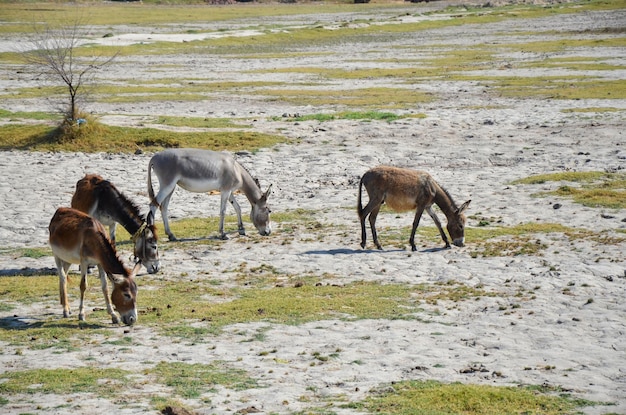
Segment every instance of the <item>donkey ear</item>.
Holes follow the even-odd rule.
[[[146,218],[146,222],[148,226],[153,226],[154,224],[154,216],[151,209]]]
[[[133,268],[131,272],[131,276],[135,277],[134,276],[141,270],[142,265],[141,261],[137,261]]]
[[[272,184],[270,184],[268,188],[264,194],[263,197],[267,200],[269,196],[271,193]]]
[[[462,214],[468,207],[471,201],[472,200],[469,200],[467,201],[461,205],[461,207],[457,209],[457,214]]]
[[[108,274],[107,274],[112,283],[115,285],[121,284],[124,280],[124,277],[118,274],[114,274],[110,273]]]

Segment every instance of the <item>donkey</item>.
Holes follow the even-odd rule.
[[[375,226],[376,219],[382,204],[386,203],[393,211],[402,212],[416,210],[409,242],[413,251],[416,251],[415,240],[415,233],[424,210],[426,210],[435,223],[445,244],[445,248],[450,248],[450,244],[438,218],[432,209],[432,204],[436,203],[448,219],[447,228],[453,244],[460,247],[464,245],[464,230],[466,219],[463,213],[468,207],[471,199],[464,203],[458,208],[449,193],[438,184],[427,172],[387,166],[378,166],[367,171],[360,179],[357,208],[361,226],[361,247],[366,248],[366,231],[365,220],[369,215],[369,220],[375,245],[382,250],[381,244],[379,243]],[[368,204],[363,209],[361,199],[362,187],[366,188],[369,198]]]
[[[137,321],[136,299],[137,295],[137,287],[134,278],[141,266],[138,262],[131,271],[126,267],[117,256],[115,248],[109,240],[104,227],[99,221],[80,211],[70,208],[58,208],[49,225],[49,240],[55,259],[59,278],[60,301],[63,308],[63,315],[66,319],[71,313],[67,293],[68,270],[71,264],[80,264],[81,274],[81,294],[79,310],[79,320],[85,321],[84,296],[87,286],[87,270],[89,265],[97,265],[101,282],[101,286],[108,312],[111,316],[113,324],[119,324],[120,320],[112,305],[120,313],[123,324],[132,325]],[[114,286],[109,301],[107,279],[111,281]]]
[[[100,175],[88,174],[77,182],[76,189],[71,202],[71,207],[81,211],[95,218],[104,225],[109,227],[110,240],[115,243],[116,224],[120,223],[130,234],[134,247],[134,255],[145,267],[150,274],[156,273],[160,268],[160,263],[157,243],[158,237],[154,223],[154,215],[150,212],[145,219],[140,213],[139,208],[119,191],[110,181],[104,180]]]
[[[169,226],[167,210],[170,199],[177,185],[188,191],[200,193],[219,190],[221,195],[219,231],[222,240],[229,239],[224,231],[224,218],[228,200],[233,206],[238,216],[238,231],[240,235],[245,235],[241,214],[241,209],[234,196],[235,190],[242,189],[252,207],[250,215],[252,222],[261,235],[266,236],[271,234],[270,210],[266,204],[271,190],[271,184],[266,192],[262,192],[259,184],[242,165],[231,156],[226,153],[199,149],[169,149],[153,155],[149,163],[147,180],[151,214],[155,213],[158,206],[160,209],[165,229],[170,241],[177,240]],[[155,198],[151,176],[153,169],[160,184],[158,193]]]

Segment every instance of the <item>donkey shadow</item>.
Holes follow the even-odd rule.
[[[48,314],[41,316],[17,316],[19,315],[0,317],[0,328],[4,330],[13,330],[17,331],[44,328],[77,329],[77,326],[75,322],[71,322],[66,319],[61,319],[55,320],[53,314]],[[109,327],[108,326],[97,323],[78,322],[79,327],[81,330],[88,329],[95,330]]]
[[[57,275],[57,269],[48,267],[38,268],[25,267],[19,269],[15,268],[11,269],[0,269],[0,277],[5,277],[24,276],[28,277],[35,276],[42,276]]]
[[[305,251],[304,254],[309,255],[333,255],[342,254],[346,255],[359,254],[372,254],[377,253],[382,254],[404,252],[411,253],[411,251],[401,248],[381,250],[375,249],[362,249],[340,248],[335,249],[323,250],[317,250]],[[448,250],[450,248],[444,247],[438,248],[432,248],[424,249],[417,252],[421,253],[431,253]]]

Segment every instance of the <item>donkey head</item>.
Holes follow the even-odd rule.
[[[466,222],[466,218],[464,212],[468,207],[471,200],[468,200],[455,211],[453,216],[448,219],[447,228],[449,234],[451,238],[454,245],[460,247],[464,246],[464,230]]]
[[[270,214],[271,211],[267,205],[267,200],[270,194],[272,185],[270,185],[265,193],[264,192],[259,200],[252,204],[252,208],[250,216],[252,221],[254,225],[261,235],[266,236],[270,235],[271,231],[271,227]]]
[[[145,226],[142,226],[135,236],[133,236],[134,244],[134,255],[146,268],[149,274],[153,274],[159,271],[160,267],[160,262],[157,244],[158,236],[156,232],[156,228],[154,222],[154,216],[151,211],[147,216]]]
[[[114,285],[111,295],[111,301],[115,307],[116,311],[120,314],[123,323],[127,325],[132,325],[136,322],[138,317],[136,308],[137,290],[137,286],[134,280],[134,277],[141,267],[141,263],[137,263],[128,277],[110,274],[109,276]]]

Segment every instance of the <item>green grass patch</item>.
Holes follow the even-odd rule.
[[[14,112],[6,110],[0,109],[0,118],[7,119],[10,121],[22,120],[26,119],[31,120],[50,121],[59,119],[59,114],[50,113],[44,112]]]
[[[563,235],[572,241],[579,240],[587,240],[599,245],[617,245],[625,242],[626,238],[607,231],[595,231],[568,227],[557,223],[524,223],[509,227],[493,226],[486,222],[477,227],[465,227],[466,246],[470,249],[470,255],[474,257],[489,257],[527,255],[541,255],[549,246],[542,240],[541,235]],[[378,227],[380,241],[383,247],[389,246],[403,249],[407,247],[411,229],[410,222],[400,227]],[[426,249],[435,247],[439,245],[444,246],[436,226],[418,226],[416,233],[416,244]],[[368,237],[370,236],[368,226]]]
[[[558,415],[575,414],[579,413],[578,407],[593,404],[588,401],[574,400],[570,395],[564,394],[557,396],[544,393],[539,393],[533,389],[521,387],[500,387],[485,385],[471,385],[456,383],[446,384],[435,381],[404,381],[391,384],[355,406],[373,413],[392,415],[424,414],[433,415],[489,415],[493,414],[508,415],[525,414]]]
[[[557,58],[548,58],[544,60],[535,62],[519,63],[520,67],[533,68],[556,68],[577,71],[605,71],[622,70],[626,67],[622,65],[610,64],[602,61],[607,59],[605,58],[596,58],[575,56],[577,57]]]
[[[0,126],[0,150],[64,151],[81,152],[121,152],[132,153],[139,149],[147,151],[157,151],[167,148],[187,147],[208,148],[218,151],[223,150],[237,151],[244,150],[254,151],[260,148],[273,146],[274,144],[287,141],[284,137],[250,131],[177,132],[150,128],[135,128],[108,126],[98,123],[97,128],[88,127],[89,133],[79,135],[78,139],[62,142],[55,138],[58,134],[58,128],[40,124],[34,125],[10,124]]]
[[[188,336],[187,335],[203,334],[203,330],[218,334],[224,326],[237,323],[256,322],[268,322],[282,324],[297,325],[312,321],[331,319],[345,319],[349,320],[371,318],[415,319],[419,308],[411,294],[416,290],[409,287],[394,285],[383,285],[368,283],[358,283],[341,286],[310,284],[295,284],[303,279],[301,276],[280,276],[285,286],[269,288],[265,287],[247,288],[220,291],[211,286],[200,283],[188,283],[181,286],[169,284],[166,288],[142,291],[142,303],[148,307],[148,313],[142,317],[143,324],[154,324],[164,328],[167,334]],[[262,277],[246,278],[247,282],[263,285],[275,279],[275,275],[266,275]],[[189,321],[204,322],[206,327],[198,332],[189,329]],[[168,304],[163,305],[163,289],[168,291]],[[211,296],[220,298],[220,302],[206,300]],[[183,331],[177,326],[185,321]]]
[[[579,240],[588,240],[600,245],[617,245],[625,242],[626,238],[613,235],[607,231],[594,231],[567,227],[560,224],[550,223],[527,223],[509,227],[492,227],[466,228],[466,242],[473,250],[469,253],[473,257],[481,256],[486,257],[527,255],[541,255],[549,246],[537,236],[541,235],[555,234],[563,235],[572,241]]]
[[[89,276],[88,281],[91,288],[87,293],[85,299],[88,313],[86,322],[79,321],[77,317],[77,308],[73,309],[74,317],[62,319],[62,308],[59,304],[59,288],[58,276],[49,274],[45,275],[29,276],[0,276],[0,295],[3,299],[2,306],[2,311],[20,311],[16,317],[5,317],[0,319],[0,341],[16,346],[34,349],[76,350],[81,347],[93,336],[106,334],[106,328],[110,327],[110,318],[104,306],[104,302],[97,277]],[[68,286],[68,296],[73,305],[77,305],[80,294],[79,284],[80,274],[73,268],[70,272],[70,282]],[[45,315],[24,317],[23,315],[31,312],[24,311],[24,307],[28,307],[35,304],[43,306],[46,311]]]
[[[300,105],[304,106],[309,105],[321,106],[326,105],[339,105],[347,107],[365,108],[398,109],[413,108],[418,104],[430,102],[433,98],[430,94],[419,92],[411,89],[403,88],[394,88],[379,87],[375,88],[368,88],[349,90],[332,91],[326,90],[304,89],[269,89],[256,91],[256,93],[268,96],[268,99],[278,100],[288,102],[295,105]]]
[[[253,127],[249,124],[246,124],[229,119],[223,118],[193,117],[158,116],[154,123],[176,127],[202,128],[211,129],[244,129]]]
[[[583,108],[575,108],[563,109],[562,112],[567,113],[607,113],[626,112],[626,110],[620,108],[612,107],[587,107]]]
[[[165,384],[173,389],[176,395],[186,399],[196,399],[207,393],[217,391],[216,387],[221,386],[228,389],[235,390],[244,390],[259,387],[258,383],[243,370],[229,367],[225,362],[218,361],[214,361],[210,364],[191,364],[179,362],[160,362],[154,368],[146,370],[145,374],[156,377],[159,383]]]
[[[619,80],[588,79],[588,77],[576,76],[521,77],[506,77],[459,75],[452,78],[458,80],[479,81],[490,85],[500,94],[507,97],[523,98],[527,97],[551,99],[575,100],[584,99],[626,99],[626,86]]]
[[[581,186],[563,185],[553,191],[537,193],[541,196],[548,195],[555,195],[572,199],[577,203],[591,207],[599,207],[617,209],[621,209],[626,208],[626,174],[620,173],[609,173],[596,171],[582,172],[571,172],[566,172],[552,173],[532,176],[514,181],[513,184],[539,184],[547,182],[569,182],[579,184]]]
[[[194,279],[186,282],[162,284],[155,281],[141,291],[141,308],[146,310],[140,318],[142,324],[153,325],[168,335],[194,342],[206,341],[206,335],[219,334],[224,326],[238,323],[265,322],[277,324],[298,325],[313,321],[333,319],[349,320],[368,319],[422,319],[420,301],[433,302],[449,300],[455,302],[491,295],[479,289],[469,289],[461,284],[438,286],[427,285],[413,286],[359,282],[343,285],[325,284],[319,277],[278,274],[271,268],[262,267],[257,269],[242,268],[235,270],[237,280],[242,288],[220,288],[209,282],[204,282]],[[167,292],[167,304],[163,302],[163,292]]]
[[[58,289],[58,276],[49,274],[34,277],[30,276],[4,276],[0,277],[0,296],[4,302],[11,302],[29,305],[38,302],[52,300],[58,301],[59,290]],[[80,281],[80,274],[73,278],[74,282]],[[55,265],[53,260],[51,265]],[[61,310],[59,305],[59,312]]]
[[[586,39],[578,37],[572,38],[570,33],[562,34],[563,39],[533,41],[516,44],[499,44],[498,47],[535,53],[561,53],[565,51],[580,48],[596,48],[600,47],[615,48],[623,48],[626,44],[626,38],[622,37],[615,37],[599,38],[595,37]],[[542,62],[547,64],[552,63],[558,63],[565,64],[572,59],[580,62],[580,58],[562,58],[559,60],[550,59]]]
[[[87,367],[82,367],[71,369],[40,369],[12,372],[5,372],[0,375],[0,392],[6,394],[34,394],[39,393],[60,395],[78,393],[91,393],[101,397],[110,397],[123,391],[129,383],[128,377],[131,373],[122,369]]]

